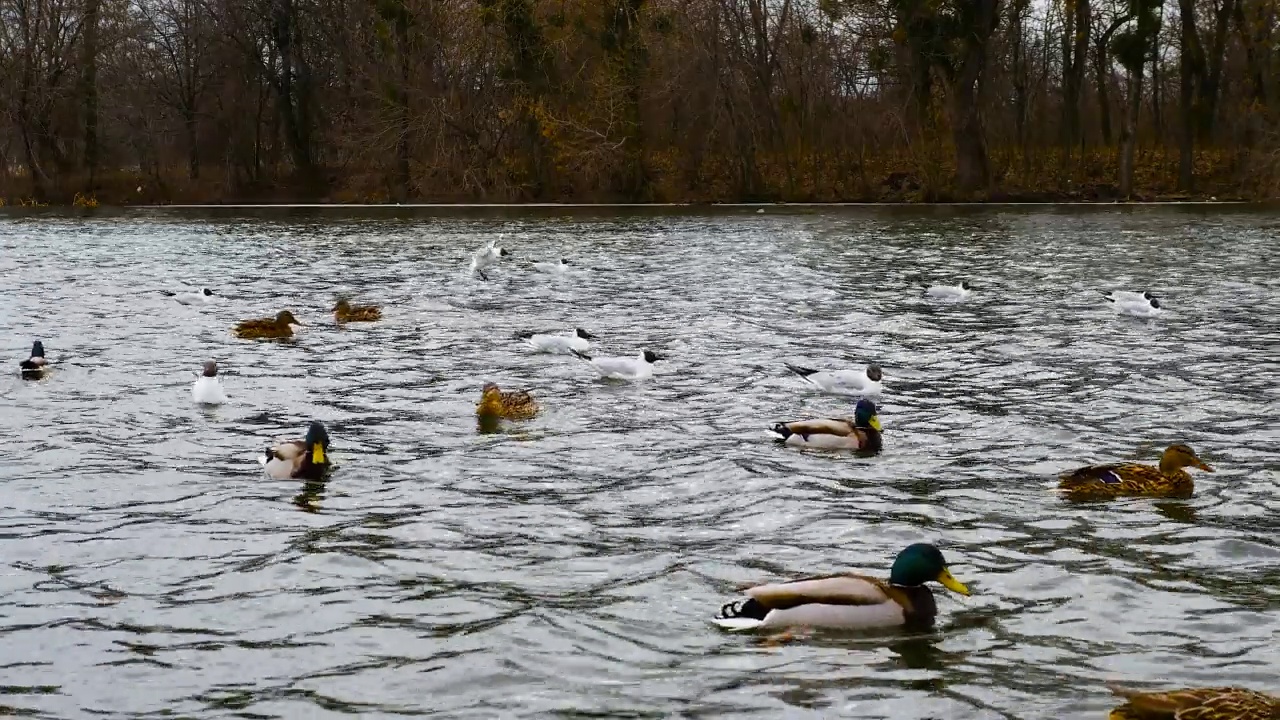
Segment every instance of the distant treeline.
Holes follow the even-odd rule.
[[[1280,194],[1280,0],[449,0],[0,0],[0,196],[10,202],[70,202],[76,195],[108,203],[319,199],[331,201],[765,201],[1169,198],[1177,196],[1267,198]]]

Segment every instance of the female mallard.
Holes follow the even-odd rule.
[[[44,375],[49,366],[44,351],[42,341],[36,340],[33,344],[30,356],[29,358],[20,362],[20,370],[21,376],[25,379],[39,379]]]
[[[328,473],[331,467],[327,452],[330,442],[326,429],[321,421],[312,421],[304,439],[284,442],[268,447],[264,457],[258,459],[265,466],[266,474],[275,479],[300,478],[318,480]]]
[[[477,405],[476,411],[477,417],[493,419],[503,418],[511,420],[522,420],[532,418],[538,412],[538,406],[534,398],[527,392],[522,390],[502,392],[497,384],[490,382],[483,386],[481,402]]]
[[[735,631],[762,628],[804,627],[849,629],[895,627],[928,628],[937,614],[934,597],[926,582],[936,581],[952,591],[968,596],[971,591],[952,576],[939,549],[932,544],[918,543],[904,548],[896,557],[887,582],[869,576],[846,574],[812,577],[788,582],[756,586],[745,591],[749,599],[725,604],[713,621],[722,628]]]
[[[289,310],[282,310],[273,318],[254,319],[241,322],[235,328],[236,335],[243,339],[268,338],[283,338],[292,337],[296,328],[302,325]]]
[[[1280,699],[1255,691],[1242,688],[1228,687],[1188,689],[1164,692],[1146,692],[1111,686],[1111,690],[1117,695],[1126,698],[1127,702],[1113,709],[1109,715],[1110,720],[1280,720]]]
[[[1141,496],[1183,498],[1191,496],[1194,488],[1192,476],[1182,468],[1195,467],[1207,472],[1213,472],[1213,468],[1204,463],[1187,444],[1173,444],[1164,451],[1158,467],[1134,463],[1121,463],[1087,466],[1061,476],[1059,488],[1069,499],[1084,500],[1106,499],[1123,496]]]
[[[882,442],[881,429],[875,404],[869,400],[863,399],[856,404],[853,420],[841,419],[823,419],[775,423],[771,430],[778,435],[780,441],[793,446],[830,449],[849,449],[875,452],[880,450]]]
[[[337,322],[358,322],[363,321],[368,322],[381,320],[381,309],[375,305],[357,306],[352,306],[346,298],[340,298],[333,309],[334,314]]]

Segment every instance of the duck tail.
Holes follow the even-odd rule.
[[[807,368],[783,362],[784,364],[789,370],[803,378],[807,378],[811,375],[815,374],[817,370]]]
[[[729,631],[738,631],[755,629],[762,625],[770,610],[754,599],[750,599],[743,601],[736,601],[723,605],[718,614],[711,620],[718,626]]]
[[[574,355],[583,360],[589,362],[593,359],[589,354],[570,348],[570,350]]]

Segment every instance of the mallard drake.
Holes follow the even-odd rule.
[[[275,479],[301,478],[316,480],[323,478],[329,471],[332,466],[326,453],[331,443],[325,427],[320,421],[312,421],[304,439],[283,442],[267,448],[265,455],[258,460],[264,465],[267,475]]]
[[[369,322],[381,319],[381,309],[375,305],[357,306],[352,306],[346,298],[340,298],[334,306],[333,311],[337,322],[358,322],[362,321]]]
[[[46,358],[42,342],[37,340],[33,344],[29,358],[20,362],[20,373],[24,379],[38,379],[42,377],[48,369],[49,364]]]
[[[937,613],[934,596],[925,583],[935,581],[952,591],[968,596],[969,589],[951,575],[940,550],[932,544],[918,543],[910,545],[898,553],[887,581],[859,574],[842,574],[812,577],[781,583],[761,585],[746,590],[747,600],[727,603],[713,620],[720,627],[733,631],[790,627],[866,629],[902,626],[924,629],[932,625]]]
[[[792,446],[813,448],[862,450],[871,452],[880,451],[882,444],[881,427],[875,404],[869,400],[863,399],[856,404],[853,419],[819,419],[776,423],[771,429],[779,441]]]
[[[1060,476],[1059,488],[1068,498],[1082,500],[1105,499],[1123,496],[1139,496],[1183,498],[1192,496],[1194,488],[1192,476],[1182,468],[1193,467],[1211,473],[1214,469],[1201,460],[1192,448],[1184,444],[1175,444],[1168,447],[1163,453],[1158,467],[1135,463],[1119,463],[1087,466]]]
[[[787,368],[821,391],[834,394],[853,395],[878,395],[882,390],[881,382],[883,375],[882,369],[878,364],[872,363],[864,370],[850,370],[820,371],[787,363],[783,363]]]
[[[476,412],[477,416],[483,418],[503,418],[513,420],[522,420],[532,418],[538,412],[538,406],[534,398],[526,391],[520,390],[503,392],[496,383],[489,382],[483,386],[481,402],[477,405]]]
[[[273,318],[254,319],[241,322],[235,328],[236,335],[243,339],[268,338],[284,338],[293,336],[295,328],[302,325],[289,310],[282,310]]]
[[[213,405],[225,403],[226,398],[217,376],[218,369],[216,361],[211,360],[204,362],[202,376],[198,377],[192,387],[192,393],[193,401],[198,404],[209,404]]]
[[[1109,715],[1109,720],[1280,720],[1280,699],[1257,691],[1234,687],[1186,689],[1163,692],[1143,692],[1112,685],[1110,689],[1117,695],[1126,698],[1127,702],[1113,709]]]

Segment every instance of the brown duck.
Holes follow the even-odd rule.
[[[1280,720],[1280,699],[1252,690],[1230,687],[1187,689],[1164,692],[1143,692],[1112,686],[1112,692],[1128,700],[1109,713],[1109,720]]]
[[[340,298],[332,310],[337,322],[369,322],[381,320],[381,311],[379,307],[374,305],[357,306],[352,304],[345,298]]]
[[[1212,468],[1200,459],[1192,448],[1184,444],[1173,444],[1165,450],[1157,467],[1135,463],[1119,463],[1087,466],[1061,476],[1059,487],[1068,498],[1078,500],[1093,500],[1129,496],[1184,498],[1192,495],[1194,488],[1193,477],[1183,468],[1194,467],[1207,472],[1214,472]]]
[[[490,382],[483,386],[481,402],[477,405],[476,413],[479,418],[503,418],[511,420],[522,420],[531,418],[536,415],[538,408],[536,401],[527,391],[520,390],[503,392],[497,384]]]
[[[290,310],[282,310],[273,318],[254,319],[241,322],[235,328],[234,332],[240,338],[244,339],[267,338],[281,338],[292,337],[294,333],[294,326],[301,326]]]

